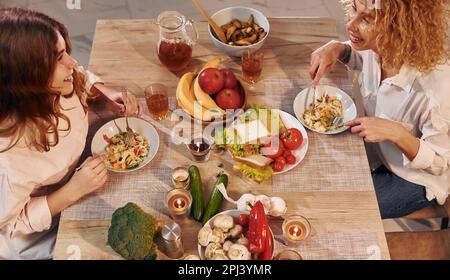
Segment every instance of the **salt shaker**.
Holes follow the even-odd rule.
[[[164,253],[169,257],[173,259],[177,259],[182,257],[184,253],[181,237],[182,233],[181,228],[177,223],[171,223],[163,226],[161,233],[162,238],[164,243]]]

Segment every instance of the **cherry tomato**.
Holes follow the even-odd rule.
[[[242,226],[244,228],[246,228],[248,226],[249,220],[249,216],[246,214],[240,214],[238,217],[238,224]]]
[[[287,151],[286,149],[283,153],[283,156],[286,160],[288,156],[293,156],[293,155],[292,151],[287,149]]]
[[[273,164],[273,169],[275,172],[279,172],[283,170],[286,164],[286,160],[282,157],[278,157]]]
[[[103,138],[108,144],[112,144],[112,142],[111,138],[110,138],[105,134],[103,134]]]
[[[276,136],[273,137],[269,139],[271,140],[261,146],[263,147],[259,150],[263,155],[272,159],[276,159],[282,155],[285,149],[282,141]]]
[[[294,150],[298,149],[301,145],[303,141],[303,137],[301,133],[298,129],[294,128],[290,128],[288,129],[282,133],[280,137],[285,147],[290,150]]]
[[[278,161],[282,163],[284,167],[286,164],[286,159],[282,156],[279,157],[274,160],[277,161]]]
[[[284,159],[286,159],[286,163],[289,164],[294,164],[296,161],[296,159],[294,155],[289,155]]]

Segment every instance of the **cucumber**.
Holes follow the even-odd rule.
[[[195,220],[200,221],[203,215],[204,207],[204,201],[203,196],[202,183],[201,179],[200,172],[197,166],[193,165],[188,168],[188,170],[190,178],[190,190],[192,198],[191,213],[191,215]]]
[[[221,183],[225,184],[224,185],[226,189],[227,188],[228,182],[228,177],[225,173],[220,173],[217,177],[217,179],[214,185],[214,189],[212,190],[206,210],[203,217],[202,222],[203,225],[207,223],[209,219],[211,219],[218,211],[219,210],[223,200],[223,196],[221,192],[215,187]]]

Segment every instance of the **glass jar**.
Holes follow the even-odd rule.
[[[198,33],[193,21],[176,11],[164,11],[157,17],[157,25],[160,27],[159,38],[157,46],[157,51],[158,57],[162,64],[167,67],[171,71],[181,71],[189,65],[192,57],[192,47],[198,39]],[[190,32],[187,31],[187,27],[190,27]]]

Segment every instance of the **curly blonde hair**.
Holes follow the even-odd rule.
[[[378,51],[383,60],[383,63],[386,67],[398,70],[405,64],[415,68],[423,73],[428,73],[436,68],[438,65],[446,63],[449,57],[448,48],[448,36],[447,31],[448,23],[447,18],[449,14],[449,7],[445,0],[381,0],[382,5],[381,10],[373,9],[372,12],[375,20],[372,26],[373,30],[377,32],[376,45]],[[352,8],[353,0],[340,0],[347,12]]]

